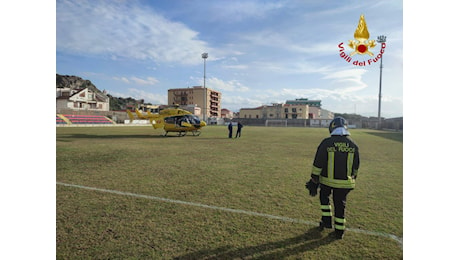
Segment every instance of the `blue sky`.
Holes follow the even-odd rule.
[[[345,45],[353,39],[361,13],[365,16],[371,40],[382,34],[388,37],[383,57],[382,108],[382,117],[397,117],[403,115],[403,1],[319,1],[291,0],[279,1],[201,1],[179,0],[141,1],[77,1],[57,0],[56,5],[56,74],[75,75],[92,81],[98,88],[118,97],[132,97],[156,104],[167,104],[167,89],[203,85],[203,52],[210,53],[206,63],[206,86],[222,93],[222,107],[235,111],[245,108],[280,102],[297,98],[320,99],[324,109],[339,113],[355,113],[367,116],[378,116],[379,63],[364,67],[352,65],[340,57],[338,44],[344,42],[347,54],[353,51]],[[354,55],[353,60],[366,60],[372,57],[366,55]],[[382,46],[378,45],[373,50],[376,56]]]

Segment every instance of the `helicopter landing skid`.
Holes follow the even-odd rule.
[[[186,135],[187,133],[187,131],[181,131],[177,133],[177,135],[178,137],[182,137]],[[202,133],[200,131],[194,130],[196,131],[191,131],[193,135],[194,136],[198,136]],[[169,132],[165,132],[163,135],[165,138]]]
[[[176,136],[181,137],[185,136],[186,134],[186,132],[178,132]],[[165,132],[163,136],[166,137],[168,133],[169,132]]]

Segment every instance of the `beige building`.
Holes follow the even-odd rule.
[[[223,118],[227,118],[232,119],[234,117],[234,113],[228,109],[224,108],[222,109],[221,110],[221,117]]]
[[[295,104],[294,105],[288,104],[283,104],[285,119],[308,119],[309,117],[309,105]]]
[[[289,100],[284,104],[280,104],[264,105],[259,107],[253,108],[244,108],[240,109],[239,117],[242,118],[269,119],[333,119],[334,113],[327,110],[321,109],[321,100],[310,100],[302,98],[303,99]]]
[[[240,116],[238,117],[243,118],[247,118],[251,119],[254,118],[259,119],[257,118],[262,118],[262,107],[258,107],[256,108],[241,108],[239,114]]]
[[[168,89],[168,105],[175,105],[186,106],[195,105],[204,108],[206,114],[206,118],[214,117],[219,118],[221,117],[221,101],[222,95],[220,92],[207,88],[200,86],[195,86],[190,88],[186,88]]]
[[[310,107],[310,118],[313,119],[333,119],[334,117],[334,113],[330,111],[323,109],[322,109],[319,107]]]
[[[277,104],[273,104],[271,105],[264,105],[259,107],[253,108],[244,108],[240,109],[240,113],[239,114],[240,118],[273,119],[308,119],[309,111],[309,105],[299,105]]]

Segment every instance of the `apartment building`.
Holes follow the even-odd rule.
[[[221,117],[221,103],[222,95],[220,92],[213,90],[209,88],[205,88],[201,86],[193,86],[195,87],[184,88],[168,89],[168,105],[174,105],[187,106],[194,105],[204,109],[204,113],[206,114],[206,118],[214,117],[219,118]]]

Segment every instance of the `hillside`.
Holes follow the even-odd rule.
[[[76,89],[81,89],[88,88],[95,92],[102,93],[90,80],[86,80],[76,76],[62,75],[56,74],[56,88],[69,88],[73,90]]]

